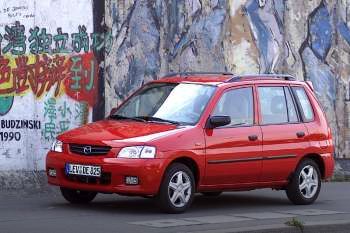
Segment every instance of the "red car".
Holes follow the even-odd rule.
[[[296,204],[311,204],[317,199],[321,186],[321,180],[331,177],[334,167],[332,135],[324,114],[315,96],[311,83],[298,81],[287,75],[258,75],[236,76],[225,73],[218,74],[208,73],[181,73],[167,76],[159,80],[151,82],[143,86],[117,108],[113,110],[107,119],[91,123],[58,136],[47,156],[46,165],[49,184],[60,186],[63,197],[71,203],[86,203],[92,201],[98,192],[154,197],[162,209],[170,213],[179,213],[184,211],[191,205],[195,193],[199,192],[208,196],[217,196],[223,191],[269,188],[285,190],[289,199]]]

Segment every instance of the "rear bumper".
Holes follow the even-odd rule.
[[[324,175],[323,179],[330,179],[332,177],[334,170],[335,163],[334,160],[333,155],[330,153],[323,153],[325,154],[321,154],[325,168]]]
[[[158,192],[164,169],[166,163],[164,159],[124,159],[116,158],[94,157],[88,157],[76,155],[72,155],[63,153],[49,152],[46,159],[46,169],[48,177],[48,183],[54,185],[67,188],[108,193],[116,193],[128,195],[156,195]],[[65,173],[65,164],[67,163],[101,166],[103,175],[105,179],[103,182],[99,179],[94,178],[88,179],[85,177],[79,177],[83,179],[75,179],[78,177],[67,176]],[[137,176],[139,179],[139,185],[125,185],[125,176]],[[48,171],[50,169],[56,169],[56,177],[49,176]]]

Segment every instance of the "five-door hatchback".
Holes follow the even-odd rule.
[[[324,114],[315,96],[311,83],[298,81],[287,75],[259,75],[237,76],[225,73],[181,73],[167,76],[159,80],[151,82],[143,86],[117,108],[113,110],[108,118],[66,132],[58,136],[47,156],[46,166],[49,184],[59,186],[65,199],[72,203],[86,203],[92,201],[98,193],[116,193],[122,195],[154,197],[162,210],[171,213],[179,213],[184,211],[191,205],[195,193],[199,192],[208,196],[217,196],[223,191],[246,190],[261,188],[270,188],[286,191],[288,197],[294,204],[311,204],[317,199],[321,186],[321,180],[329,178],[332,174],[334,165],[332,135]]]

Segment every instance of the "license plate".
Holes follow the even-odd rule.
[[[101,167],[99,166],[84,165],[74,164],[66,164],[65,169],[66,174],[71,175],[78,175],[87,176],[100,177],[101,175]]]

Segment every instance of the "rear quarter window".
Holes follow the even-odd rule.
[[[292,87],[292,89],[297,100],[299,104],[303,117],[305,121],[312,121],[314,118],[313,108],[312,107],[309,98],[306,93],[304,88],[302,87]]]

